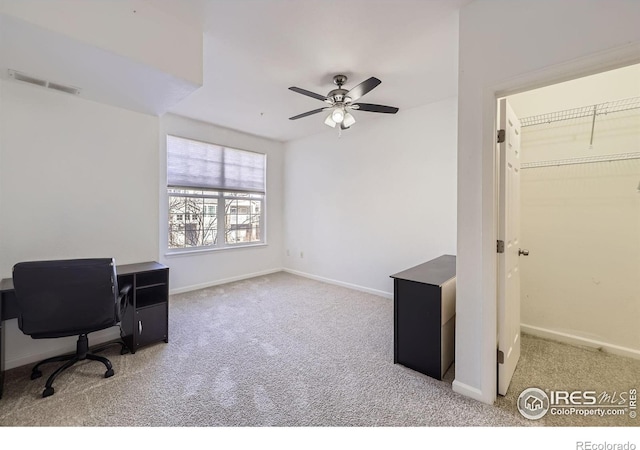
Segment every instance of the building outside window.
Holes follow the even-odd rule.
[[[168,221],[168,249],[176,251],[223,248],[265,243],[265,187],[266,155],[168,135],[167,139]]]

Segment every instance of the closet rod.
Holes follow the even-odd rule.
[[[521,169],[535,168],[553,166],[581,164],[603,162],[610,162],[623,160],[640,159],[640,152],[635,153],[629,153],[609,155],[604,155],[578,158],[574,158],[559,160],[554,160],[534,162],[524,163],[521,164]]]
[[[570,109],[526,117],[520,119],[521,125],[523,127],[549,123],[566,120],[587,117],[594,117],[614,113],[636,109],[640,108],[640,96],[630,98]]]

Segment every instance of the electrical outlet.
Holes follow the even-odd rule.
[[[290,251],[288,248],[286,251],[286,256],[290,256]]]
[[[300,254],[300,258],[304,258],[304,252],[301,251]]]

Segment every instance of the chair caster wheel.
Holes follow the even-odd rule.
[[[108,378],[113,376],[114,374],[114,370],[112,369],[110,369],[105,372],[104,378]]]
[[[52,387],[47,387],[43,392],[42,397],[45,398],[50,396],[54,394],[54,388]]]
[[[34,380],[41,377],[42,376],[42,372],[38,370],[34,370],[36,371],[32,371],[31,376],[30,375],[31,380]]]

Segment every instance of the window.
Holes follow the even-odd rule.
[[[265,155],[167,135],[168,221],[168,249],[173,250],[232,247],[265,242],[264,223],[265,183]]]

